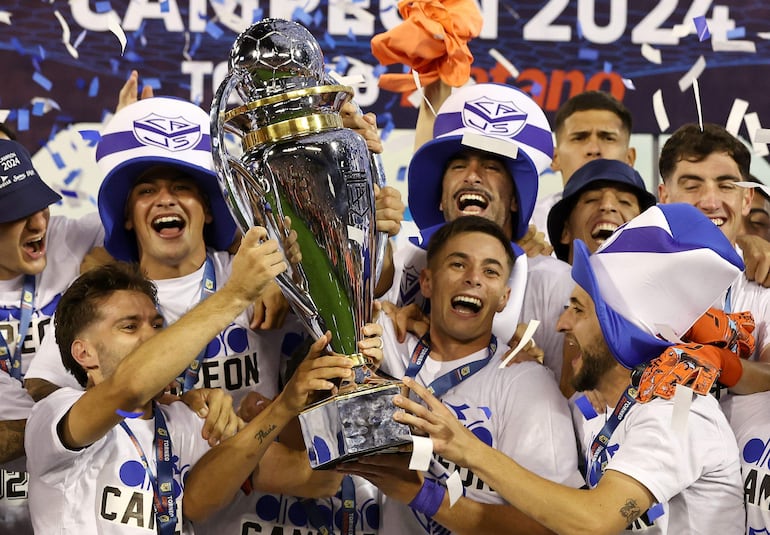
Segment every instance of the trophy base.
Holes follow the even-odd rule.
[[[339,463],[375,453],[391,450],[395,451],[398,446],[412,443],[409,426],[396,422],[391,418],[398,409],[392,402],[393,397],[401,392],[403,384],[389,381],[362,384],[356,385],[355,390],[337,395],[309,406],[299,416],[302,432],[310,463],[313,469],[329,469]]]

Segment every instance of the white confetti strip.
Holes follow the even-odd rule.
[[[654,114],[661,132],[665,132],[669,128],[670,124],[663,100],[662,92],[659,88],[653,95],[653,106]]]
[[[733,102],[725,127],[728,132],[737,137],[740,126],[747,111],[749,105],[748,101],[736,98]]]
[[[693,81],[693,87],[694,95],[696,103],[696,107],[698,119],[698,123],[700,127],[701,132],[703,132],[703,123],[701,102],[699,88],[699,83],[696,77]]]
[[[770,32],[759,32],[756,34],[758,38],[764,39],[766,40],[770,40]]]
[[[622,78],[622,81],[625,87],[630,90],[636,90],[633,80],[625,78]]]
[[[73,58],[78,59],[79,55],[77,51],[70,43],[70,39],[71,35],[69,26],[64,17],[60,14],[58,10],[54,10],[54,15],[59,22],[62,29],[62,40],[67,50]]]
[[[463,486],[461,477],[458,471],[456,470],[446,479],[446,484],[450,508],[456,503],[463,494]]]
[[[679,87],[680,91],[684,92],[686,90],[692,85],[693,81],[699,77],[705,69],[706,65],[705,57],[700,56],[690,69],[679,81]]]
[[[758,114],[754,112],[744,115],[744,121],[752,143],[755,155],[763,157],[769,155],[770,155],[770,151],[766,143],[757,142],[755,138],[755,134],[762,129],[759,119]]]
[[[758,143],[766,143],[764,144],[770,143],[770,129],[761,128],[755,132],[754,137],[754,141]]]
[[[427,97],[425,97],[424,90],[420,80],[419,74],[416,70],[412,70],[413,79],[417,88],[417,92],[422,98],[425,102],[430,110],[435,117],[437,115],[435,110]]]
[[[504,368],[529,342],[540,324],[540,320],[530,320],[526,329],[519,342],[514,349],[510,352],[506,358],[499,366],[500,369]]]
[[[11,12],[2,10],[1,12],[0,10],[0,23],[5,23],[3,24],[11,25],[12,24],[11,19],[12,14]]]
[[[716,40],[712,39],[712,50],[719,52],[737,52],[756,53],[756,46],[753,41],[743,40]]]
[[[123,55],[127,41],[125,34],[121,26],[120,19],[115,11],[111,11],[108,20],[108,28],[118,39],[121,45],[121,55]]]
[[[497,61],[511,74],[513,78],[518,78],[519,72],[514,65],[497,50],[493,48],[489,50],[490,56]]]
[[[0,122],[5,122],[11,110],[7,109],[0,109]]]
[[[433,453],[433,444],[431,439],[427,437],[412,435],[413,447],[412,454],[410,459],[409,468],[411,470],[427,471],[430,465]]]
[[[650,44],[645,43],[641,45],[641,53],[643,57],[652,63],[657,64],[662,64],[662,58],[661,51],[652,47]]]

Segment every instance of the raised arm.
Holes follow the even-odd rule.
[[[143,407],[183,371],[207,343],[222,330],[255,299],[264,286],[278,274],[286,269],[286,265],[275,241],[259,242],[267,236],[263,228],[254,228],[245,236],[240,249],[233,261],[232,276],[222,288],[197,306],[164,331],[148,339],[122,360],[111,374],[90,389],[76,402],[62,421],[61,436],[63,443],[71,448],[83,447],[91,444],[103,436],[123,418],[115,410],[133,411]]]

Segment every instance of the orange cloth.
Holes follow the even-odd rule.
[[[419,73],[421,84],[426,85],[440,79],[450,86],[460,87],[469,80],[473,57],[468,47],[468,41],[479,35],[484,21],[475,0],[401,0],[397,6],[404,21],[394,28],[372,38],[371,47],[374,56],[384,65],[403,63]],[[379,80],[379,87],[399,93],[416,90],[412,74],[384,73]]]

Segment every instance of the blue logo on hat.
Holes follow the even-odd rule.
[[[521,131],[526,124],[527,113],[520,110],[510,101],[499,101],[483,96],[465,103],[462,112],[463,124],[467,127],[471,127],[481,131],[485,134],[509,138],[513,137]]]
[[[133,122],[133,134],[140,143],[159,147],[175,152],[194,148],[202,138],[201,125],[182,117],[166,117],[152,113],[143,118]]]

